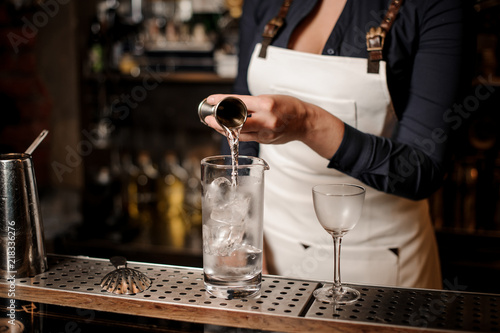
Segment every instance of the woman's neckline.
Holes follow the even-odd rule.
[[[349,0],[319,0],[310,13],[296,26],[289,39],[287,47],[292,50],[316,54],[321,54],[330,37],[336,28],[343,15],[346,6]]]

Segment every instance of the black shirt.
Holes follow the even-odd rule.
[[[384,49],[384,59],[387,63],[387,74],[388,86],[399,121],[397,128],[390,139],[361,132],[346,124],[344,138],[338,151],[325,166],[336,169],[360,180],[366,184],[382,191],[414,199],[420,199],[428,196],[440,186],[445,172],[446,148],[450,144],[458,92],[462,81],[464,6],[460,0],[405,0],[386,39]],[[321,54],[329,56],[367,57],[365,36],[370,27],[379,25],[389,5],[388,0],[348,0]],[[255,44],[261,43],[264,27],[279,11],[283,0],[245,0],[240,25],[239,67],[234,89],[236,94],[249,94],[247,82],[247,69]],[[287,47],[292,32],[314,7],[318,0],[295,0],[290,7],[285,24],[271,44],[278,47]],[[258,154],[258,144],[241,142],[241,154]]]

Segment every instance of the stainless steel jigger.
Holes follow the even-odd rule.
[[[221,127],[231,129],[236,129],[243,126],[246,121],[248,115],[246,106],[240,99],[233,97],[226,97],[215,105],[209,104],[205,98],[198,106],[198,112],[201,122],[206,125],[205,117],[213,115]]]
[[[36,183],[31,155],[24,153],[14,153],[10,154],[0,154],[0,277],[7,279],[34,276],[47,270],[47,262],[44,244],[43,228]]]

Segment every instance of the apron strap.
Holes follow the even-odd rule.
[[[284,23],[289,8],[293,0],[285,0],[281,6],[279,14],[275,17],[269,21],[265,27],[263,34],[262,33],[263,39],[261,49],[259,56],[261,58],[266,58],[267,48],[271,43],[273,39],[277,33]]]
[[[379,73],[379,62],[384,58],[382,53],[387,32],[391,29],[392,25],[396,18],[403,1],[404,0],[392,0],[386,13],[379,27],[371,27],[366,36],[366,40],[368,55],[368,64],[367,73]],[[270,20],[266,25],[262,35],[263,37],[261,48],[259,55],[260,58],[266,58],[267,52],[267,48],[271,43],[273,39],[283,25],[290,6],[293,0],[284,0],[284,1],[277,16]]]
[[[366,41],[368,54],[368,64],[367,73],[379,73],[379,63],[383,58],[382,50],[383,50],[385,38],[397,16],[399,10],[404,0],[392,0],[388,10],[384,18],[381,23],[379,27],[371,27],[366,36]]]

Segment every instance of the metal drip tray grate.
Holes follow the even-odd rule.
[[[204,288],[202,269],[185,268],[161,265],[128,262],[128,267],[139,270],[153,280],[150,288],[141,293],[128,295],[116,295],[103,290],[100,285],[101,279],[116,268],[107,260],[75,257],[49,257],[49,272],[25,279],[18,279],[17,284],[53,289],[104,295],[129,299],[157,302],[175,303],[200,307],[232,309],[241,311],[260,312],[268,312],[285,315],[297,316],[303,312],[313,292],[317,287],[318,283],[284,279],[274,279],[270,277],[263,277],[261,296],[257,298],[225,300],[208,294]]]
[[[430,328],[440,330],[447,330],[473,332],[500,332],[500,296],[444,291],[403,289],[383,287],[355,287],[361,292],[361,297],[355,304],[334,307],[324,303],[314,302],[307,313],[306,317],[356,321],[360,322],[386,324],[425,329]]]
[[[74,306],[111,312],[228,326],[298,332],[324,330],[342,331],[352,329],[354,325],[359,325],[358,329],[368,332],[389,329],[415,332],[424,330],[431,331],[500,332],[500,296],[446,291],[360,286],[353,286],[361,292],[361,300],[349,305],[335,306],[315,301],[313,291],[322,286],[321,282],[299,280],[273,276],[264,276],[260,297],[245,299],[223,299],[212,296],[205,291],[202,269],[163,265],[129,262],[127,266],[140,271],[152,279],[152,286],[142,293],[127,295],[116,295],[102,289],[100,285],[101,279],[115,268],[108,260],[83,257],[49,256],[49,271],[34,277],[16,280],[16,296],[23,300],[66,306]],[[9,284],[0,279],[0,290]]]

